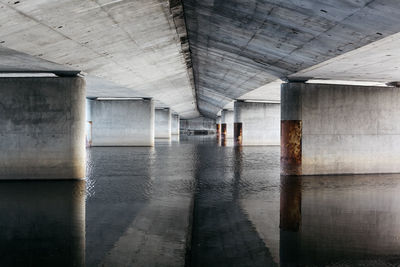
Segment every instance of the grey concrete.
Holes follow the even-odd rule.
[[[37,78],[0,78],[0,126],[0,151],[0,179],[72,179],[85,177],[85,84],[83,79],[79,77],[63,78],[53,77]]]
[[[155,109],[155,138],[171,139],[171,110],[168,108],[159,108]]]
[[[400,88],[385,87],[350,86],[340,85],[292,83],[282,84],[282,108],[281,120],[302,120],[301,157],[301,173],[305,175],[323,174],[388,173],[400,172],[400,147],[398,141],[400,137],[400,128],[398,123],[400,116],[398,106],[400,102]]]
[[[91,120],[87,124],[91,126],[91,135],[86,139],[91,140],[91,146],[154,146],[154,102],[150,99],[121,99],[119,100],[88,100],[89,113],[88,120]]]
[[[171,134],[174,135],[179,135],[180,133],[180,116],[177,114],[172,114],[171,117]]]
[[[108,0],[97,2],[86,0],[77,2],[72,0],[60,1],[43,0],[39,1],[0,1],[3,15],[0,19],[0,43],[6,52],[0,53],[0,70],[20,72],[24,70],[54,72],[63,75],[67,73],[49,61],[77,70],[114,82],[120,86],[117,90],[95,85],[88,96],[112,96],[127,97],[148,95],[154,98],[157,106],[169,106],[183,118],[194,118],[199,116],[198,105],[203,116],[213,117],[233,99],[279,100],[277,87],[265,85],[271,82],[275,83],[278,78],[297,80],[313,78],[327,79],[370,80],[388,82],[400,79],[397,64],[400,58],[398,50],[400,42],[400,4],[397,0],[341,1],[306,0],[300,1],[284,0],[280,1],[250,0],[237,1],[159,0],[118,1]],[[28,54],[8,53],[6,47]]]
[[[196,105],[195,92],[191,81],[192,73],[189,62],[185,56],[188,50],[183,21],[177,5],[170,5],[168,0],[152,0],[118,1],[113,0],[97,1],[84,0],[80,1],[69,0],[61,1],[45,0],[41,1],[0,1],[1,9],[0,26],[0,45],[40,58],[80,70],[91,75],[100,77],[138,92],[147,94],[171,108],[182,116],[190,118],[199,116]],[[128,90],[124,97],[132,97]],[[111,89],[108,96],[115,96]]]
[[[234,0],[218,1],[183,0],[196,84],[198,103],[201,113],[213,116],[230,101],[279,78],[285,77],[393,34],[400,32],[400,2],[396,0],[346,1],[304,0],[300,1],[284,0],[280,1],[248,0],[238,1]],[[363,60],[362,64],[371,68],[370,60]],[[386,54],[395,55],[398,48]],[[390,66],[394,68],[397,64],[393,62]],[[329,75],[329,70],[322,74]],[[350,63],[347,68],[351,70]],[[370,69],[367,73],[373,73]]]
[[[280,145],[280,104],[274,103],[252,102],[236,101],[234,105],[234,123],[242,123],[242,136],[241,145]]]
[[[226,124],[226,138],[233,138],[234,136],[234,111],[232,110],[228,110],[224,109],[221,113],[221,124]]]
[[[53,73],[60,76],[74,76],[80,72],[79,70],[76,70],[70,67],[61,65],[36,57],[7,48],[0,46],[0,56],[1,60],[0,65],[0,73]]]

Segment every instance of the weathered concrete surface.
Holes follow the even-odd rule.
[[[0,184],[0,212],[8,216],[1,216],[0,221],[1,227],[0,236],[1,240],[0,245],[1,256],[0,261],[0,266],[85,266],[85,180],[80,180],[70,181],[36,181],[32,182],[20,181],[7,182],[3,181]]]
[[[156,108],[155,111],[155,138],[165,138],[170,139],[171,137],[171,110],[168,108]]]
[[[222,127],[220,128],[224,129],[224,127],[226,127],[225,133],[222,130],[221,134],[225,134],[225,137],[226,138],[233,138],[234,136],[234,111],[232,110],[223,109],[221,113],[221,123]],[[223,126],[224,124],[225,126]]]
[[[397,63],[400,59],[400,33],[397,33],[357,49],[321,63],[306,69],[289,76],[290,79],[297,79],[302,80],[305,78],[338,80],[351,81],[389,82],[394,81],[400,81],[400,75],[399,68]]]
[[[92,146],[154,146],[154,102],[150,99],[136,99],[126,100],[122,99],[120,100],[88,100],[89,112],[88,120],[90,120],[91,130],[91,137],[89,138]]]
[[[162,102],[184,117],[190,118],[199,116],[196,106],[195,92],[190,80],[191,75],[185,60],[181,43],[182,28],[175,24],[179,21],[172,16],[177,12],[170,8],[168,0],[152,0],[118,1],[111,0],[99,1],[86,0],[82,1],[70,0],[60,1],[45,0],[41,1],[0,1],[1,10],[0,23],[0,45],[79,70],[115,82],[121,86],[133,89],[138,92],[145,93]],[[114,96],[111,90],[109,96]],[[128,93],[125,97],[132,97]]]
[[[400,128],[397,122],[400,118],[398,106],[400,102],[400,88],[390,87],[375,87],[320,84],[288,83],[282,85],[281,119],[283,123],[300,121],[302,126],[300,138],[301,147],[300,152],[301,159],[298,173],[292,173],[305,175],[324,174],[389,173],[400,172],[400,160],[398,156],[400,152],[400,147],[397,141],[400,137]],[[282,150],[281,160],[289,151]],[[291,174],[286,172],[282,168],[282,174]],[[281,144],[283,149],[286,144]]]
[[[234,105],[234,124],[241,123],[241,145],[280,145],[280,104],[274,103],[252,102],[236,101]]]
[[[195,0],[183,0],[196,84],[198,103],[201,113],[213,116],[230,101],[261,86],[278,78],[285,77],[393,34],[400,32],[400,2],[396,0],[329,1],[317,0],[304,0],[300,1],[284,0],[280,1],[248,0],[205,1]],[[365,66],[371,62],[366,60],[362,62]],[[329,71],[322,74],[329,75]],[[398,65],[392,64],[392,68]]]
[[[0,122],[1,126],[0,131],[0,151],[0,179],[72,179],[85,177],[85,84],[83,79],[79,77],[63,78],[53,77],[37,78],[0,78]]]
[[[172,114],[171,117],[171,134],[174,135],[179,135],[180,133],[180,116],[177,114]]]
[[[75,70],[70,67],[58,64],[36,57],[7,48],[0,46],[0,72],[3,73],[53,73],[60,76],[74,76],[80,72],[79,70]]]

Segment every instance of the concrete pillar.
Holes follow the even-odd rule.
[[[136,99],[101,99],[99,98],[94,100],[88,100],[89,118],[92,120],[87,123],[91,129],[91,137],[87,138],[91,140],[91,146],[154,146],[154,102],[150,99],[144,99],[140,98]]]
[[[156,108],[155,113],[155,138],[165,138],[170,139],[171,137],[171,110],[168,108]]]
[[[280,145],[280,103],[251,102],[238,100],[234,104],[234,137],[236,145]]]
[[[281,86],[281,174],[286,175],[348,174],[373,173],[391,173],[400,172],[400,123],[400,108],[400,88],[322,84],[287,83]]]
[[[0,78],[0,151],[0,179],[79,179],[85,177],[85,84],[83,78],[77,77],[29,77],[19,78]]]
[[[180,116],[177,114],[172,114],[171,117],[171,134],[174,135],[179,135],[180,133]]]
[[[234,123],[234,111],[232,110],[223,109],[221,113],[221,138],[225,139],[226,138],[233,138],[234,136],[234,127],[233,129]]]

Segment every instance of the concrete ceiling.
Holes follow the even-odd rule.
[[[229,102],[279,78],[300,78],[306,75],[311,77],[356,79],[361,77],[360,73],[372,73],[366,70],[370,57],[358,60],[357,75],[332,75],[332,70],[336,66],[326,67],[317,73],[318,68],[312,73],[308,72],[292,75],[299,72],[396,33],[400,31],[400,1],[396,0],[223,0],[183,0],[189,40],[191,50],[199,111],[208,116],[213,116]],[[346,70],[352,69],[355,65],[342,59],[342,64],[346,65]],[[373,60],[381,62],[389,57],[380,60],[378,55]],[[382,79],[381,73],[372,77]],[[261,98],[270,98],[263,94]]]
[[[158,106],[168,106],[185,118],[194,118],[200,115],[197,109],[205,116],[213,117],[224,107],[229,107],[233,99],[246,99],[280,101],[280,78],[289,80],[324,79],[391,82],[400,80],[397,64],[400,60],[400,2],[396,0],[136,0],[31,0],[8,1],[0,0],[0,72],[53,72],[59,75],[72,75],[79,70],[87,73],[88,97],[154,97]]]
[[[177,25],[167,0],[20,0],[16,1],[0,1],[0,46],[9,48],[26,53],[32,56],[54,62],[98,77],[116,84],[106,92],[103,91],[107,84],[100,85],[98,79],[99,90],[92,86],[88,93],[92,96],[104,94],[111,96],[126,96],[130,97],[135,94],[151,96],[163,105],[170,107],[184,117],[188,118],[200,116],[197,110],[194,88],[191,83],[191,74],[187,67],[189,61],[183,52],[185,48],[181,43],[182,31],[182,25]],[[0,63],[0,68],[12,70],[9,65]],[[20,72],[25,69],[15,65],[15,70]],[[0,62],[4,61],[0,53]],[[42,69],[44,65],[35,65]],[[32,65],[25,70],[32,70]],[[46,66],[51,68],[56,66]]]

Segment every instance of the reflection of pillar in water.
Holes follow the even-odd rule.
[[[4,215],[0,217],[0,266],[85,266],[85,181],[21,181],[7,182],[0,182],[0,212]]]
[[[302,190],[301,179],[297,176],[281,176],[281,185],[280,208],[280,266],[297,266],[300,250],[300,238],[299,240],[301,221],[301,208]]]
[[[224,146],[226,145],[227,133],[227,124],[225,123],[221,123],[221,145]]]
[[[242,145],[242,123],[240,122],[235,122],[234,125],[234,141],[235,145],[240,146]]]
[[[293,176],[281,176],[281,185],[280,208],[280,227],[282,230],[291,231],[297,232],[300,228],[301,220],[301,182],[300,178]]]

